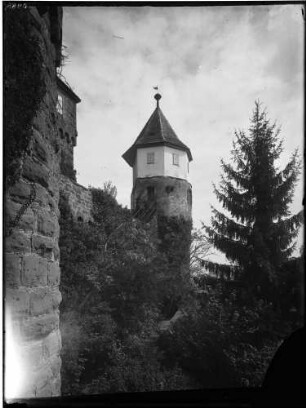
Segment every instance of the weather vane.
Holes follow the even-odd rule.
[[[161,95],[160,93],[156,93],[154,96],[154,97],[157,102],[157,107],[159,107],[159,100],[161,99]],[[158,91],[158,86],[153,86],[153,89],[157,91]]]

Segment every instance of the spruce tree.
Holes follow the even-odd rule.
[[[205,265],[211,272],[242,282],[244,287],[248,289],[248,294],[258,294],[260,298],[270,300],[275,297],[275,291],[279,285],[279,272],[281,267],[291,256],[295,248],[294,240],[298,233],[299,227],[302,221],[302,211],[292,216],[289,207],[292,201],[295,187],[300,171],[300,164],[297,150],[293,153],[291,158],[283,170],[279,170],[277,162],[283,150],[283,141],[279,139],[280,129],[270,122],[267,118],[266,112],[261,109],[260,103],[256,101],[248,136],[244,131],[236,131],[231,154],[231,163],[226,163],[221,159],[221,167],[223,171],[218,189],[214,184],[214,191],[218,200],[229,213],[229,216],[212,207],[211,226],[204,226],[209,240],[218,250],[224,253],[230,264],[219,264],[206,261]]]

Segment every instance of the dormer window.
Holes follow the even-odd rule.
[[[174,153],[173,152],[172,158],[173,156],[173,165],[179,166],[179,155]]]
[[[58,96],[56,108],[58,113],[62,115],[63,115],[63,99],[62,95],[58,94]]]
[[[147,153],[147,164],[154,164],[155,160],[154,162],[154,152],[149,152],[151,153]]]

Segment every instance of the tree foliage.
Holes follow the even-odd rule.
[[[189,264],[190,270],[191,275],[194,276],[201,275],[203,270],[203,266],[207,257],[213,253],[212,245],[207,238],[205,232],[204,227],[200,228],[194,228],[191,233],[190,254]]]
[[[224,253],[231,265],[220,265],[209,262],[205,263],[208,269],[235,279],[243,280],[250,293],[255,293],[268,300],[275,299],[275,292],[280,284],[279,277],[280,269],[292,254],[295,247],[294,240],[297,236],[299,227],[302,221],[302,212],[291,215],[289,206],[293,199],[294,189],[300,170],[300,164],[297,150],[293,153],[290,160],[282,171],[278,168],[277,163],[282,152],[282,140],[279,140],[279,129],[267,119],[266,112],[261,110],[260,104],[256,101],[248,136],[244,131],[236,131],[233,146],[231,163],[220,162],[223,173],[219,187],[213,186],[217,198],[230,215],[219,211],[212,206],[212,215],[211,226],[206,226],[206,231],[210,242],[219,250]]]
[[[220,340],[224,345],[223,350],[234,368],[240,386],[261,386],[268,365],[281,341],[302,324],[302,294],[303,258],[290,258],[294,248],[294,241],[302,221],[302,212],[291,216],[290,207],[300,169],[300,164],[296,150],[284,169],[280,170],[277,165],[282,151],[282,142],[279,138],[279,129],[267,119],[266,113],[260,109],[260,104],[256,102],[248,137],[242,130],[235,132],[231,163],[220,162],[223,172],[219,187],[214,186],[215,195],[227,213],[221,212],[212,206],[212,215],[211,226],[204,226],[208,242],[226,255],[230,264],[220,264],[206,260],[202,261],[204,265],[213,275],[197,275],[197,284],[202,290],[202,305],[210,322],[216,322]]]

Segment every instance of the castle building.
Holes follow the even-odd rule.
[[[133,188],[131,198],[131,207],[135,214],[146,212],[149,216],[154,214],[161,215],[168,217],[182,217],[187,220],[191,220],[192,202],[192,187],[188,180],[189,174],[189,164],[192,159],[191,151],[177,136],[161,110],[159,104],[161,98],[161,94],[156,94],[155,97],[157,104],[156,108],[134,143],[122,156],[127,163],[133,168]]]
[[[60,170],[63,175],[68,177],[76,182],[75,169],[74,171],[73,148],[76,146],[77,140],[76,111],[76,106],[81,100],[72,90],[67,84],[57,77],[57,104],[56,108],[57,112],[57,120],[59,136],[60,150]]]
[[[74,167],[74,148],[77,144],[77,139],[78,135],[77,128],[77,105],[81,100],[66,82],[65,82],[58,77],[56,78],[57,92],[56,119],[58,137],[59,173],[58,182],[61,195],[65,197],[74,220],[82,222],[86,222],[92,220],[92,200],[91,191],[83,186],[77,183],[76,175],[76,171]]]

